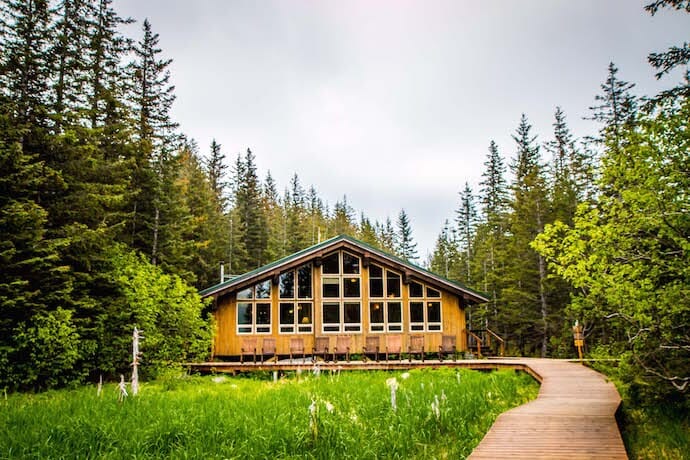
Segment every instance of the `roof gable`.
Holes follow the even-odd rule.
[[[373,262],[391,266],[401,272],[406,284],[410,278],[435,284],[462,297],[467,301],[474,303],[485,302],[489,300],[487,295],[469,288],[460,283],[452,281],[418,266],[351,237],[344,235],[340,235],[268,264],[234,278],[210,287],[199,292],[202,297],[217,296],[229,291],[236,291],[259,281],[276,276],[283,272],[312,261],[336,250],[345,249],[360,255],[363,259],[363,265]]]

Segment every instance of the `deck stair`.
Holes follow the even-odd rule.
[[[475,329],[467,330],[467,339],[468,351],[476,355],[477,358],[481,358],[499,356],[504,356],[505,348],[505,343],[504,339],[490,329],[486,328],[487,329]]]

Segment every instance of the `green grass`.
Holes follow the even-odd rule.
[[[608,376],[615,384],[621,396],[622,402],[618,419],[626,449],[631,460],[690,460],[690,412],[687,402],[673,401],[665,401],[660,397],[650,399],[649,394],[653,394],[654,388],[644,384],[644,389],[648,394],[644,397],[640,397],[640,388],[635,389],[635,385],[641,385],[639,381],[631,377],[630,369],[603,361],[593,363],[592,367]]]
[[[30,394],[14,394],[0,401],[0,458],[354,458],[463,458],[471,452],[500,413],[536,397],[538,385],[525,374],[508,371],[485,373],[445,369],[411,371],[405,380],[400,372],[353,372],[315,377],[310,374],[295,375],[273,382],[268,378],[227,377],[221,378],[201,377],[175,378],[144,384],[138,397],[118,402],[114,384],[106,385],[101,396],[97,397],[95,387]],[[394,376],[400,386],[397,392],[397,411],[391,409],[390,390],[385,381]],[[437,397],[439,404],[439,416],[435,416],[431,406]],[[311,415],[309,408],[314,401],[316,411]]]

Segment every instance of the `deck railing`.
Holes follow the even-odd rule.
[[[504,356],[505,350],[505,340],[487,327],[486,329],[477,329],[467,330],[468,340],[468,350],[476,351],[478,357],[481,358],[483,354],[489,353],[500,356]]]

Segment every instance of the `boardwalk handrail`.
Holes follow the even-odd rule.
[[[499,356],[503,357],[505,352],[505,340],[497,334],[491,330],[487,328],[486,331],[490,334],[490,338],[492,336],[496,338],[499,342],[500,343],[499,348]],[[491,345],[490,342],[489,340],[489,345]]]
[[[481,353],[481,349],[483,341],[480,337],[480,336],[476,334],[472,331],[471,330],[467,330],[468,335],[474,338],[476,342],[477,355],[480,359],[482,357]]]

